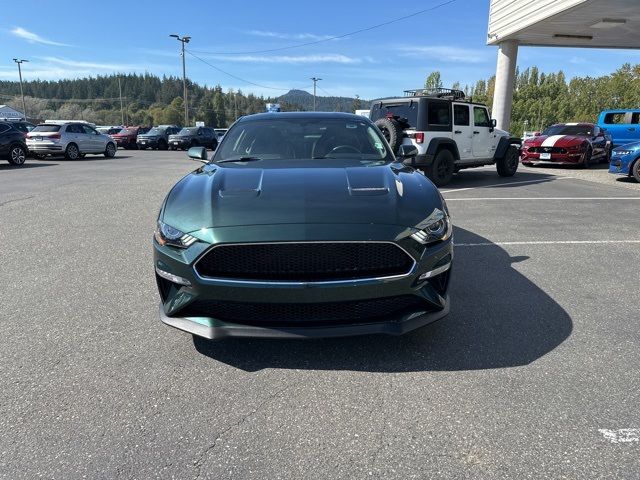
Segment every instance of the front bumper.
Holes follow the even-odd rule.
[[[200,241],[185,250],[158,245],[154,240],[154,264],[156,268],[186,280],[191,285],[181,285],[156,275],[162,301],[159,310],[161,321],[175,328],[210,339],[232,336],[285,338],[346,336],[379,333],[399,335],[443,318],[449,311],[448,285],[453,252],[452,239],[426,248],[407,237],[395,242],[414,258],[415,263],[409,273],[400,277],[332,282],[250,282],[203,278],[196,274],[193,265],[211,246]],[[325,320],[316,316],[312,319],[287,317],[287,321],[274,321],[273,316],[263,319],[252,316],[250,320],[210,316],[192,316],[188,306],[208,302],[252,308],[256,305],[268,305],[277,309],[290,306],[297,312],[310,307],[324,312],[340,304],[390,301],[396,298],[411,299],[410,307],[393,310],[374,318],[346,318]],[[287,226],[281,228],[280,238],[264,238],[264,230],[257,236],[259,228],[231,227],[216,230],[216,235],[234,239],[226,243],[247,242],[246,236],[260,238],[260,242],[281,241],[287,237]],[[340,229],[333,226],[318,226],[318,231],[331,232],[332,238],[325,241],[359,241],[340,237]],[[399,227],[378,226],[380,240],[397,237],[386,235],[391,230],[403,230]],[[362,237],[369,241],[376,226],[363,226]],[[420,280],[420,276],[436,270],[436,275]],[[316,241],[326,240],[315,236]]]
[[[613,156],[610,162],[609,173],[614,174],[623,175],[627,176],[630,175],[630,167],[632,160],[624,157],[619,157]]]
[[[536,165],[578,165],[583,163],[584,159],[584,152],[568,153],[564,154],[560,153],[551,153],[548,159],[540,159],[541,153],[534,153],[522,152],[520,160],[522,164],[529,165],[531,164]]]
[[[162,322],[177,329],[208,339],[219,339],[229,337],[287,338],[319,338],[340,337],[373,334],[401,335],[434,322],[447,316],[449,312],[449,298],[447,295],[443,310],[430,313],[415,313],[409,314],[383,322],[365,323],[356,323],[345,325],[316,327],[312,326],[298,327],[263,327],[251,325],[236,324],[210,318],[196,317],[198,318],[172,317],[167,316],[161,303],[159,307],[159,315]]]
[[[136,142],[138,146],[154,148],[158,146],[159,142],[159,138],[138,138]]]
[[[191,139],[169,139],[168,144],[170,147],[179,148],[186,148],[190,146],[191,144]]]

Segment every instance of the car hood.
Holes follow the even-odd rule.
[[[191,138],[195,137],[195,135],[187,135],[181,134],[183,135],[177,134],[172,134],[167,138],[172,139],[174,139],[179,140]]]
[[[620,151],[628,151],[626,150],[636,151],[640,150],[640,142],[633,142],[631,143],[626,144],[616,147],[613,151],[613,152]]]
[[[534,146],[536,147],[540,146],[547,147],[564,147],[582,144],[587,137],[570,135],[542,135],[527,139],[525,142],[525,146],[530,147]]]
[[[441,197],[435,186],[422,174],[400,164],[364,167],[349,165],[327,167],[311,160],[297,161],[288,160],[286,167],[274,160],[270,166],[263,160],[264,167],[209,164],[191,173],[177,183],[166,198],[162,213],[162,221],[184,232],[192,232],[203,228],[237,226],[287,224],[381,224],[411,227],[416,226],[430,215],[434,208],[443,208]]]

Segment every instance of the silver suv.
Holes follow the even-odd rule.
[[[418,154],[403,162],[421,170],[438,186],[443,186],[450,182],[454,174],[460,170],[487,165],[496,165],[497,174],[505,177],[514,175],[518,167],[521,140],[511,136],[508,132],[495,128],[495,121],[491,119],[486,105],[467,99],[462,91],[441,88],[407,90],[404,97],[377,100],[372,103],[370,117],[385,136],[395,153],[402,144],[417,147]]]
[[[58,155],[63,154],[68,160],[74,160],[83,157],[87,154],[102,154],[108,158],[114,157],[118,148],[110,136],[100,133],[88,124],[77,122],[57,122],[37,125],[32,131],[27,134],[26,142],[30,153],[37,158],[42,158],[47,155]]]

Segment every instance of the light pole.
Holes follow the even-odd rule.
[[[27,117],[26,108],[23,90],[23,85],[21,71],[21,64],[25,62],[28,62],[28,60],[22,59],[13,58],[13,61],[17,63],[19,72],[20,88],[22,100],[23,113],[26,121]]]
[[[314,82],[313,89],[313,111],[316,111],[316,84],[317,82],[323,80],[320,78],[313,77],[310,79]]]
[[[184,113],[185,123],[185,127],[189,125],[188,118],[188,105],[187,92],[186,77],[185,54],[185,44],[190,42],[191,36],[185,36],[181,37],[176,34],[172,34],[168,36],[175,38],[181,42],[182,68],[183,66],[183,95],[184,107],[185,111]]]

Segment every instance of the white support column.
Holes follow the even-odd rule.
[[[516,41],[509,40],[499,44],[498,49],[497,64],[492,115],[496,119],[498,128],[509,131],[510,125],[511,113],[513,98],[513,91],[517,59],[518,45]]]

